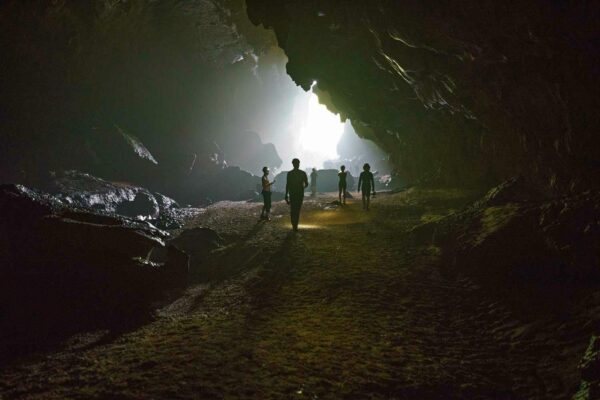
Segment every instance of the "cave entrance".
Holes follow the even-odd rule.
[[[302,111],[297,116],[299,119],[299,128],[296,133],[297,137],[297,149],[299,157],[306,168],[310,167],[323,168],[325,161],[335,160],[339,158],[337,147],[344,132],[345,127],[345,123],[341,121],[339,115],[330,112],[325,105],[319,103],[318,97],[311,88],[310,91],[302,94],[300,99]],[[314,82],[313,87],[317,84]]]

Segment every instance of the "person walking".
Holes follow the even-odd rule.
[[[292,159],[293,169],[287,173],[287,179],[285,193],[285,202],[291,206],[291,223],[294,231],[298,230],[300,211],[303,201],[305,188],[308,186],[308,178],[306,173],[299,169],[300,164],[300,160],[296,158]]]
[[[338,174],[339,180],[338,184],[339,194],[338,192],[339,200],[340,204],[346,204],[347,179],[347,172],[345,171],[345,167],[343,164],[340,168],[340,172]],[[343,197],[343,201],[342,203],[342,199]]]
[[[317,176],[318,176],[316,167],[315,169],[314,167],[310,176],[311,180],[310,179],[311,191],[311,196],[314,197],[317,195]]]
[[[271,186],[275,183],[275,179],[270,183],[268,177],[270,171],[266,166],[262,168],[263,175],[261,180],[262,184],[263,206],[260,219],[265,219],[269,222],[271,220],[270,216],[271,204]]]
[[[374,177],[370,170],[370,165],[366,162],[363,167],[363,172],[360,173],[358,184],[358,192],[360,193],[362,189],[362,197],[363,209],[369,211],[371,191],[372,190],[374,196],[375,194],[375,190]]]

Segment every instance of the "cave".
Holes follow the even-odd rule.
[[[0,8],[0,399],[591,399],[600,399],[600,45],[600,2],[364,0],[4,0]]]

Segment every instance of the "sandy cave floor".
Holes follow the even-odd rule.
[[[333,206],[334,194],[320,194],[316,199],[306,198],[299,233],[291,233],[287,204],[275,202],[272,222],[259,221],[260,203],[221,202],[210,207],[187,225],[213,227],[227,240],[228,245],[215,251],[195,276],[201,281],[158,311],[156,320],[106,343],[84,346],[69,346],[0,369],[0,399],[28,399],[101,398],[120,399],[340,399],[428,399],[473,398],[508,399],[524,398],[555,399],[571,397],[579,383],[577,364],[587,344],[579,330],[586,323],[585,316],[550,313],[538,315],[523,314],[473,282],[469,277],[446,272],[437,247],[415,240],[408,231],[417,224],[443,216],[467,203],[469,197],[459,191],[419,191],[376,196],[369,213],[362,211],[359,200],[350,200],[346,207]]]

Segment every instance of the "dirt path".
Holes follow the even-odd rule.
[[[257,222],[259,204],[223,203],[209,209],[193,223],[215,228],[232,244],[214,254],[203,273],[211,281],[191,287],[182,297],[160,310],[158,320],[112,342],[83,349],[71,348],[0,371],[0,397],[8,398],[214,399],[229,398],[278,399],[339,399],[566,398],[576,390],[578,379],[576,364],[585,346],[567,333],[577,328],[578,321],[544,317],[524,319],[465,277],[445,273],[439,262],[439,248],[415,241],[408,231],[420,222],[449,212],[454,199],[458,207],[462,199],[450,193],[431,194],[431,201],[418,205],[406,195],[380,196],[367,214],[356,201],[343,208],[328,205],[333,198],[325,196],[305,202],[299,233],[290,232],[286,204],[276,203],[273,222]]]

